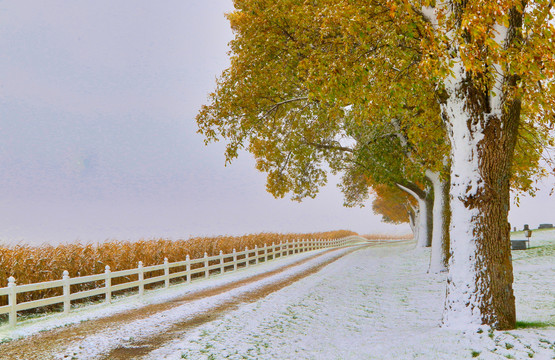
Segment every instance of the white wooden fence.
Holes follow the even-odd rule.
[[[137,268],[112,272],[109,266],[105,267],[105,272],[100,274],[70,278],[68,272],[64,270],[62,279],[51,281],[31,284],[17,285],[14,277],[8,278],[8,286],[0,289],[0,296],[8,296],[8,305],[0,306],[0,315],[9,314],[9,327],[15,327],[17,320],[17,312],[57,304],[63,303],[64,314],[71,310],[71,301],[100,295],[104,295],[106,302],[111,303],[113,292],[138,288],[138,296],[143,296],[145,285],[164,281],[164,287],[169,288],[171,279],[182,278],[189,284],[195,274],[204,274],[199,277],[205,279],[210,276],[236,270],[240,267],[246,267],[278,258],[302,252],[325,248],[348,246],[360,243],[360,237],[348,237],[343,239],[329,240],[298,240],[284,243],[274,244],[260,248],[248,249],[238,252],[234,249],[232,253],[224,254],[220,251],[219,255],[209,256],[205,253],[203,258],[190,259],[188,255],[184,261],[169,263],[167,257],[163,264],[144,267],[141,260]],[[63,294],[42,299],[17,303],[17,294],[54,288],[63,288]],[[104,286],[85,291],[71,292],[71,285],[84,284],[103,281]],[[136,275],[138,280],[112,285],[112,278],[126,277]],[[150,277],[145,279],[145,273],[164,270],[164,275]],[[185,267],[184,271],[171,272],[170,270],[177,267]],[[203,264],[199,267],[191,268],[194,264]]]

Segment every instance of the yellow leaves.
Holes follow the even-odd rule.
[[[226,14],[225,15],[229,22],[230,22],[230,26],[233,31],[239,31],[240,28],[246,21],[247,14],[243,13],[245,12],[238,11],[233,11]]]
[[[397,8],[397,5],[394,3],[393,2],[390,6],[389,16],[390,18],[394,18],[395,17],[395,13]]]
[[[514,29],[511,39],[518,39],[520,34],[514,12],[508,11],[520,4],[519,0],[469,1],[455,13],[440,2],[424,1],[420,5],[434,5],[437,24],[425,20],[410,0],[390,0],[383,2],[348,0],[295,1],[291,0],[246,0],[236,2],[238,10],[228,15],[237,36],[231,43],[232,66],[218,81],[218,89],[198,115],[199,129],[210,140],[223,138],[229,141],[229,156],[234,157],[243,143],[257,158],[258,168],[269,174],[270,191],[275,194],[292,191],[303,196],[313,196],[323,178],[321,164],[326,161],[331,168],[344,170],[344,157],[328,150],[310,148],[307,143],[321,143],[345,134],[363,143],[370,132],[394,119],[401,119],[416,163],[394,160],[396,177],[411,172],[419,175],[424,167],[437,169],[447,150],[439,115],[438,101],[444,99],[444,81],[454,73],[456,60],[462,62],[468,80],[491,95],[502,91],[507,98],[522,96],[524,107],[535,118],[553,108],[555,93],[552,85],[538,85],[555,76],[555,47],[553,26],[544,26],[547,17],[545,3],[536,2],[537,9],[524,12],[524,29],[527,39],[505,43],[506,27]],[[499,74],[520,76],[511,90],[507,81],[501,90],[495,82]],[[381,161],[393,153],[399,157],[390,140],[377,150]],[[367,149],[355,155],[372,166],[372,153]],[[302,97],[306,100],[275,106],[286,100]],[[352,107],[347,120],[342,110],[346,105]],[[359,199],[356,194],[361,188],[353,185],[353,199]]]

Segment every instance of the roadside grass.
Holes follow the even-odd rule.
[[[555,327],[555,324],[550,322],[534,321],[517,321],[516,324],[516,329],[540,329],[544,328]]]
[[[525,250],[519,250],[513,251],[514,257],[513,255],[513,260],[525,259],[526,258],[531,258],[550,257],[555,256],[555,243],[545,243],[541,245],[532,246]]]

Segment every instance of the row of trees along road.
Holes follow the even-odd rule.
[[[513,329],[516,321],[508,220],[511,187],[533,192],[533,179],[546,174],[540,164],[542,151],[552,144],[551,132],[554,121],[555,88],[553,81],[555,69],[554,50],[553,1],[430,1],[392,0],[388,1],[346,0],[295,1],[287,0],[234,0],[235,10],[227,15],[236,36],[230,44],[231,66],[219,77],[215,91],[197,116],[199,130],[208,141],[227,140],[226,159],[231,162],[243,148],[255,155],[257,169],[267,173],[267,190],[279,198],[290,192],[295,200],[314,196],[326,182],[328,171],[341,174],[346,206],[360,204],[367,198],[370,186],[386,194],[400,188],[416,201],[404,204],[419,211],[412,214],[421,247],[432,243],[431,271],[439,271],[449,264],[443,325],[453,327],[469,327],[485,324],[498,329]]]

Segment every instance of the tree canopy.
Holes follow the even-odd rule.
[[[347,204],[361,203],[370,184],[391,184],[402,181],[422,182],[426,170],[450,171],[451,211],[455,220],[451,227],[452,243],[445,324],[454,324],[461,313],[471,322],[482,322],[501,328],[514,327],[514,303],[507,224],[509,187],[533,192],[533,179],[546,174],[539,165],[544,147],[552,146],[553,112],[555,101],[555,52],[552,1],[426,1],[392,0],[381,2],[354,0],[293,1],[289,0],[235,0],[235,11],[227,14],[236,37],[230,44],[231,65],[218,80],[217,87],[197,117],[199,132],[205,135],[207,141],[227,140],[226,158],[229,162],[244,148],[255,156],[258,170],[268,173],[268,191],[278,197],[293,192],[295,200],[314,196],[326,180],[326,170],[343,173],[343,186]],[[472,285],[461,273],[473,273]],[[500,279],[495,287],[489,279]],[[479,289],[476,284],[491,284]]]

